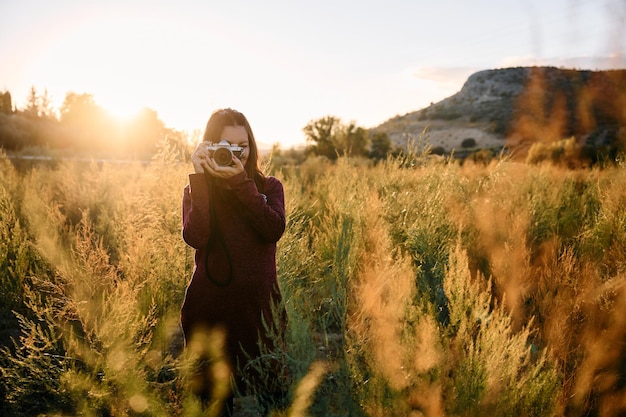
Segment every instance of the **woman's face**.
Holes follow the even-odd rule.
[[[232,145],[241,146],[243,149],[240,159],[245,168],[250,151],[249,148],[249,141],[247,132],[244,126],[226,126],[223,130],[221,135],[220,140],[224,140],[228,141]]]

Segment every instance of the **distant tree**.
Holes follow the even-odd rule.
[[[0,146],[5,148],[18,150],[27,147],[55,147],[63,135],[59,128],[47,91],[42,96],[38,93],[36,88],[32,86],[27,97],[26,107],[14,112],[11,96],[9,92],[0,93],[0,114],[4,116],[0,120]]]
[[[476,147],[476,140],[473,138],[467,138],[462,141],[461,146],[463,148],[472,148]]]
[[[90,151],[103,150],[111,147],[111,142],[116,142],[117,134],[110,117],[95,101],[91,94],[83,93],[68,92],[60,109],[60,123],[71,132],[70,145],[78,149]]]
[[[430,151],[431,154],[435,155],[439,155],[441,156],[446,154],[445,149],[441,146],[434,146]]]
[[[28,146],[32,146],[35,145],[37,129],[35,122],[21,114],[6,114],[2,112],[0,114],[0,148],[14,150],[18,150]]]
[[[385,159],[392,151],[392,145],[391,141],[386,133],[380,132],[376,132],[371,137],[371,142],[369,156],[373,160],[377,161]]]
[[[163,122],[160,120],[156,111],[148,108],[143,108],[136,118],[131,121],[126,130],[125,148],[135,154],[152,154],[156,151],[157,145],[160,141],[167,137],[169,138],[170,145],[174,145],[177,149],[182,150],[182,134],[166,128]]]
[[[42,118],[51,119],[56,119],[50,96],[47,89],[45,89],[43,94],[39,94],[34,86],[31,86],[27,99],[27,103],[24,112],[26,116],[32,119]]]
[[[6,91],[0,93],[0,113],[6,114],[10,114],[13,113],[12,97],[11,96],[10,92]]]
[[[300,148],[291,147],[283,152],[282,155],[287,158],[291,160],[296,165],[302,164],[306,159],[306,153],[305,155],[304,149]]]
[[[361,127],[356,126],[355,122],[352,122],[347,125],[340,125],[337,137],[335,141],[337,149],[339,155],[344,156],[368,156],[369,138],[369,134],[367,130]]]
[[[307,142],[311,144],[307,146],[307,153],[319,156],[324,156],[331,160],[335,160],[340,156],[360,156],[367,157],[369,152],[370,138],[368,130],[358,126],[353,122],[344,125],[339,118],[332,116],[327,116],[309,122],[303,129]]]
[[[91,94],[85,93],[68,92],[60,109],[60,122],[77,125],[86,125],[98,119],[102,119],[104,115],[103,109],[98,106]]]
[[[38,108],[38,112],[39,116],[48,119],[56,119],[55,112],[52,105],[52,101],[47,89],[44,89],[44,93],[39,97]]]
[[[288,149],[283,149],[279,143],[274,143],[269,154],[269,158],[265,160],[270,173],[281,172],[286,167],[291,167],[300,165],[305,161],[307,157],[304,149],[292,147]],[[288,175],[288,172],[282,172],[283,175]]]
[[[311,143],[307,147],[307,152],[319,156],[324,156],[332,160],[337,159],[338,155],[337,142],[338,134],[341,124],[340,119],[333,116],[327,116],[319,119],[310,121],[303,129],[307,143]]]
[[[27,99],[27,103],[24,112],[25,115],[30,118],[35,119],[39,117],[39,100],[36,88],[33,86],[31,86]]]

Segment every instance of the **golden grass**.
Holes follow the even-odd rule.
[[[299,169],[277,174],[284,181],[289,222],[278,248],[279,277],[289,320],[286,357],[292,379],[292,406],[278,415],[345,416],[473,416],[490,415],[581,416],[591,412],[608,417],[624,412],[625,313],[626,175],[623,166],[597,171],[569,171],[549,166],[533,167],[508,161],[497,161],[483,167],[422,160],[418,154],[372,166],[342,157],[333,165],[311,160]],[[188,168],[164,158],[146,166],[83,165],[69,162],[18,174],[5,159],[1,166],[0,215],[3,219],[2,296],[11,301],[17,316],[2,309],[6,321],[19,319],[22,335],[13,346],[5,346],[0,364],[3,415],[200,415],[200,408],[190,395],[192,355],[180,355],[181,341],[176,322],[186,283],[191,274],[192,254],[180,237],[180,199]]]

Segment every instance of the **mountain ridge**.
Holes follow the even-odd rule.
[[[395,146],[405,147],[409,138],[421,137],[424,144],[441,153],[465,150],[491,149],[495,151],[506,148],[523,154],[534,142],[552,142],[574,136],[582,145],[592,147],[620,147],[626,140],[626,69],[606,70],[602,71],[567,69],[552,67],[516,67],[479,71],[469,76],[459,92],[425,108],[389,119],[371,130],[386,133]]]

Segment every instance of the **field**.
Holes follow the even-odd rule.
[[[626,166],[589,170],[567,170],[549,165],[531,166],[505,160],[473,166],[410,155],[375,165],[341,157],[334,165],[318,158],[273,172],[285,185],[289,226],[278,247],[279,279],[289,317],[288,344],[285,356],[291,375],[291,406],[283,416],[617,416],[626,413]],[[16,169],[6,157],[0,156],[0,369],[0,413],[4,416],[195,416],[201,413],[186,384],[192,360],[182,349],[177,316],[193,266],[191,249],[182,242],[180,220],[181,195],[190,167],[164,151],[148,165],[67,162]],[[251,409],[241,411],[241,415],[255,415]]]

